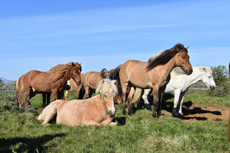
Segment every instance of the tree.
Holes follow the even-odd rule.
[[[225,66],[220,65],[216,67],[212,67],[213,73],[213,77],[215,81],[217,87],[218,86],[225,84],[228,80],[228,71]]]

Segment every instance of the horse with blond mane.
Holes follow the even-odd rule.
[[[165,50],[161,52],[152,60],[148,62],[143,62],[135,60],[130,60],[125,62],[121,67],[119,73],[120,82],[122,90],[123,111],[121,112],[125,115],[126,114],[125,105],[127,87],[130,86],[130,91],[127,99],[128,103],[128,114],[132,116],[133,112],[131,106],[132,98],[136,88],[143,88],[141,89],[149,88],[153,88],[153,103],[154,107],[152,115],[154,117],[162,117],[161,108],[161,99],[165,90],[166,86],[170,79],[170,73],[174,67],[179,66],[183,69],[188,76],[192,73],[192,67],[189,61],[188,48],[186,48],[181,44],[176,44],[175,46],[169,49]]]
[[[115,125],[117,124],[111,121],[114,119],[115,114],[114,99],[118,92],[116,84],[117,84],[117,80],[115,80],[104,79],[99,82],[97,86],[96,93],[100,93],[100,94],[88,99],[84,100],[73,100],[67,101],[57,100],[53,102],[44,109],[37,119],[39,121],[45,126],[52,120],[56,118],[56,123],[59,124],[65,124],[70,126],[85,125],[83,124],[90,125],[95,125],[100,126],[103,124]]]
[[[80,73],[81,73],[82,68],[80,64],[78,63],[71,62],[67,64],[60,64],[50,69],[49,71],[43,72],[35,70],[32,70],[28,72],[19,78],[16,85],[17,87],[16,94],[22,94],[23,92],[25,95],[26,102],[31,108],[30,99],[33,97],[38,93],[43,93],[43,107],[45,107],[45,104],[44,97],[47,93],[49,96],[52,92],[52,100],[53,102],[56,98],[58,93],[63,93],[66,85],[67,81],[71,78],[75,81],[77,85],[80,85],[81,81]],[[20,99],[18,99],[19,106],[21,106]],[[49,102],[49,98],[47,98],[48,103]],[[21,98],[21,96],[20,95],[17,97]]]

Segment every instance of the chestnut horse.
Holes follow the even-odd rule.
[[[82,69],[80,64],[78,63],[71,62],[67,64],[60,64],[50,69],[49,71],[43,72],[35,70],[32,70],[28,72],[22,76],[18,79],[17,84],[18,91],[26,93],[25,94],[26,102],[31,108],[30,99],[33,97],[38,93],[43,93],[43,107],[45,107],[45,104],[44,97],[47,93],[48,97],[47,100],[49,100],[49,96],[52,92],[52,101],[56,100],[57,93],[63,93],[65,87],[68,79],[69,80],[71,78],[75,81],[77,85],[80,85],[81,81],[80,73]],[[18,92],[16,91],[16,93],[20,93]]]
[[[179,66],[183,69],[188,76],[193,72],[192,67],[189,61],[189,57],[187,49],[181,44],[177,44],[170,49],[165,50],[161,52],[152,60],[148,62],[143,62],[135,60],[130,60],[125,62],[121,67],[119,73],[120,81],[122,90],[123,112],[124,116],[126,114],[125,105],[125,98],[127,89],[127,85],[131,87],[127,100],[128,102],[128,114],[132,116],[133,112],[131,106],[131,101],[136,87],[144,89],[147,88],[153,88],[153,105],[154,107],[152,115],[154,117],[162,117],[161,110],[161,99],[165,90],[166,86],[170,79],[170,73],[174,67]]]
[[[118,92],[116,84],[117,84],[117,80],[115,80],[104,79],[99,82],[97,86],[96,93],[100,93],[100,94],[88,99],[84,100],[75,100],[67,101],[57,100],[48,105],[42,112],[37,119],[38,120],[45,126],[52,120],[56,117],[56,123],[59,124],[65,124],[70,126],[85,125],[83,124],[90,125],[95,125],[99,126],[102,124],[116,125],[117,124],[111,121],[114,119],[115,114],[114,99]]]
[[[68,96],[69,92],[76,92],[77,94],[77,99],[79,99],[79,95],[81,91],[80,92],[82,85],[82,81],[80,85],[76,85],[75,81],[71,78],[69,81],[69,84],[67,83],[65,94],[64,97],[65,95],[65,100],[68,101]],[[81,73],[81,80],[83,80],[84,76],[85,75]]]
[[[86,98],[90,98],[96,89],[97,85],[97,83],[101,81],[102,79],[107,78],[108,78],[109,74],[109,73],[105,68],[100,71],[101,72],[90,71],[86,73],[82,82],[82,89],[83,87],[86,94]],[[84,93],[85,92],[80,92],[79,98],[83,99]]]

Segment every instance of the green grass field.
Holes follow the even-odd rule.
[[[0,107],[0,152],[83,152],[129,152],[187,152],[230,152],[230,145],[227,141],[227,130],[228,122],[224,121],[198,121],[190,124],[182,122],[182,120],[165,115],[163,119],[156,119],[152,118],[152,112],[142,109],[136,110],[134,116],[122,115],[122,105],[116,105],[116,120],[121,126],[111,126],[105,125],[101,127],[93,126],[85,126],[71,127],[64,125],[59,125],[53,124],[47,127],[44,127],[35,121],[32,116],[38,116],[29,112],[20,112],[16,110],[4,110]],[[189,92],[185,97],[185,102],[192,102],[194,106],[203,107],[210,105],[218,107],[229,107],[230,97],[210,97],[198,91],[199,92]],[[39,113],[42,111],[42,99],[41,95],[38,95],[32,99],[32,105],[37,109]],[[163,109],[165,109],[172,106],[173,96],[166,96]],[[76,94],[72,92],[69,99],[76,99]]]

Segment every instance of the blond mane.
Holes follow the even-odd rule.
[[[152,62],[154,60],[166,50],[163,50],[159,52],[155,55],[154,55],[150,58],[149,58],[148,62]]]
[[[118,90],[115,81],[116,83],[116,80],[104,79],[102,79],[97,85],[96,93],[100,93],[101,96],[105,94],[106,93],[107,93],[111,96],[112,95],[116,96],[118,94]]]

